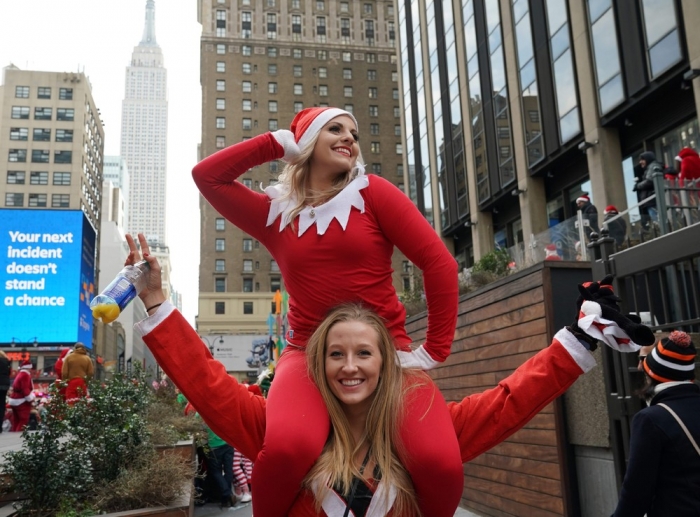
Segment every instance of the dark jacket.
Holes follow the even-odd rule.
[[[4,357],[0,356],[0,391],[9,390],[11,385],[10,378],[10,361]],[[4,411],[4,407],[1,407],[2,411]],[[0,401],[1,403],[5,401]]]
[[[607,223],[607,227],[609,231],[609,235],[615,240],[618,246],[622,245],[626,236],[627,228],[626,222],[623,217],[618,217],[618,213],[611,213],[613,212],[604,215],[604,222]],[[616,217],[618,218],[613,221],[608,223],[607,221]]]
[[[685,424],[696,441],[700,444],[700,387],[695,384],[683,384],[665,389],[654,396],[651,406],[640,411],[633,419],[630,446],[630,455],[618,505],[613,517],[641,517],[646,513],[648,517],[700,517],[700,457],[679,425],[667,410],[657,405],[662,402],[672,408]]]
[[[646,166],[638,177],[639,178],[634,188],[636,190],[638,199],[640,202],[654,194],[654,189],[653,178],[655,174],[659,173],[663,174],[664,170],[663,165],[658,162],[653,152],[645,152],[640,155],[640,159],[644,159],[646,162]],[[657,204],[653,201],[644,206],[653,207]]]
[[[587,236],[590,236],[590,233],[593,232],[599,233],[598,218],[598,213],[597,209],[591,202],[587,202],[580,210],[582,211],[583,218],[589,221],[589,226],[585,228],[585,232]]]

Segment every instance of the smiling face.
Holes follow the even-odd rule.
[[[319,179],[326,177],[332,178],[340,174],[348,172],[354,167],[359,154],[358,135],[356,126],[352,118],[346,115],[341,115],[328,122],[321,130],[310,158],[311,174]]]
[[[376,330],[367,324],[360,321],[353,320],[336,323],[328,332],[326,343],[325,358],[325,372],[326,380],[331,391],[340,402],[342,407],[346,410],[359,411],[368,411],[372,403],[379,380],[383,362],[378,343],[379,336]]]

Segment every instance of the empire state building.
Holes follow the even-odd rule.
[[[168,112],[167,89],[167,76],[162,51],[156,40],[155,29],[155,0],[147,0],[144,32],[142,39],[133,51],[130,65],[126,70],[124,99],[122,104],[121,155],[126,161],[130,172],[130,195],[127,219],[127,231],[134,234],[140,232],[145,234],[150,243],[165,247],[166,231],[166,175]]]

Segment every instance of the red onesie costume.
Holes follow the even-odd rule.
[[[266,133],[223,150],[203,160],[193,169],[193,177],[202,194],[220,214],[264,245],[279,265],[289,297],[287,347],[278,365],[269,398],[265,446],[258,457],[244,454],[254,460],[253,499],[256,517],[285,517],[302,481],[321,452],[329,431],[329,418],[319,391],[308,377],[303,349],[309,337],[330,309],[344,302],[361,302],[384,318],[405,365],[429,368],[445,360],[449,354],[455,331],[458,295],[456,262],[430,225],[403,192],[381,177],[364,175],[364,170],[334,198],[319,207],[305,207],[289,229],[289,212],[296,203],[287,199],[281,186],[269,187],[261,194],[235,180],[251,168],[286,156],[289,141],[301,147],[332,118],[349,113],[335,108],[310,108],[297,114],[289,131]],[[423,516],[451,517],[462,495],[463,476],[456,440],[440,393],[432,384],[421,389],[422,401],[434,400],[427,415],[415,406],[407,407],[406,425],[402,429],[408,457],[402,459],[412,477]],[[423,271],[428,311],[428,328],[424,345],[408,355],[410,341],[404,329],[405,311],[393,287],[391,261],[394,245]],[[268,493],[262,487],[272,487]]]
[[[11,429],[12,432],[21,432],[28,423],[33,402],[35,398],[33,391],[33,383],[30,372],[33,367],[32,363],[28,359],[21,362],[20,368],[13,382],[12,389],[9,400],[13,415],[13,423]]]
[[[145,342],[166,374],[181,388],[183,393],[198,409],[200,414],[216,434],[249,457],[256,457],[262,449],[266,425],[266,400],[253,394],[226,373],[224,366],[212,357],[193,329],[171,303],[166,300],[153,315],[136,325]],[[552,400],[563,393],[581,374],[596,366],[593,357],[567,329],[558,332],[550,345],[531,358],[495,387],[482,393],[471,395],[461,401],[444,406],[441,399],[434,402],[447,408],[453,440],[456,432],[459,447],[457,461],[466,462],[483,453],[504,440],[523,426]],[[324,512],[315,513],[313,494],[303,491],[297,495],[288,512],[288,517],[324,517],[340,515],[345,508],[336,493],[331,491],[323,502]],[[381,504],[383,497],[373,497],[373,502],[363,517],[381,517],[393,514]],[[276,489],[274,482],[268,479],[256,484],[254,492],[270,485]],[[374,493],[383,485],[379,483],[378,487],[370,487]],[[211,393],[219,393],[218,397],[211,397]],[[254,507],[256,517],[259,511]]]

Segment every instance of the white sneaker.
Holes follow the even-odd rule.
[[[252,496],[251,496],[250,492],[245,492],[247,493],[243,493],[240,497],[240,502],[244,503],[249,502],[252,500]]]

